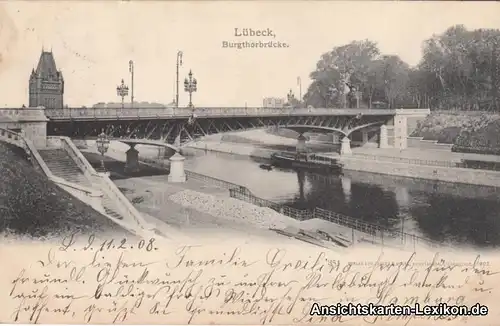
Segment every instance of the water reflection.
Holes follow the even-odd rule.
[[[367,222],[382,224],[389,228],[421,235],[437,240],[471,244],[481,246],[500,246],[500,194],[498,188],[454,184],[386,176],[360,172],[346,172],[344,176],[325,176],[302,171],[280,170],[266,171],[259,168],[259,164],[249,158],[215,153],[201,153],[194,157],[190,157],[186,162],[187,166],[195,171],[246,186],[258,196],[302,209],[323,208],[354,217]]]
[[[341,179],[341,183],[343,192],[346,202],[349,202],[351,197],[351,179],[347,177],[343,176],[339,179]]]

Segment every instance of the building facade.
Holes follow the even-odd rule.
[[[33,107],[42,106],[46,108],[63,108],[64,104],[63,98],[64,92],[64,81],[62,72],[57,70],[55,60],[52,52],[48,52],[42,50],[42,52],[36,69],[32,70],[29,80],[29,107]]]
[[[283,108],[285,104],[285,100],[284,98],[280,98],[271,97],[267,98],[264,98],[263,101],[263,107],[266,108]]]

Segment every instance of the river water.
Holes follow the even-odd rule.
[[[500,189],[438,182],[406,178],[401,178],[361,172],[347,172],[342,176],[331,176],[291,170],[279,170],[267,171],[259,168],[260,161],[247,157],[213,152],[195,151],[195,155],[187,158],[186,167],[194,171],[241,185],[246,186],[257,196],[297,208],[304,209],[323,208],[350,216],[367,222],[380,224],[390,228],[426,237],[437,241],[482,247],[496,246],[500,245]]]
[[[185,163],[190,170],[244,186],[250,189],[256,196],[301,209],[311,209],[318,207],[347,215],[369,223],[376,223],[391,229],[402,231],[442,242],[478,247],[500,247],[500,188],[459,184],[445,183],[420,179],[402,178],[370,173],[345,171],[343,176],[326,175],[282,169],[264,170],[258,166],[264,161],[242,156],[191,149]],[[158,153],[157,147],[140,146],[141,155],[157,157]],[[122,144],[116,144],[120,150],[126,150],[129,146]],[[366,164],[378,164],[372,162]]]

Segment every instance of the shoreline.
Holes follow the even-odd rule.
[[[355,155],[346,157],[339,157],[339,161],[343,164],[343,169],[347,171],[356,171],[400,177],[450,183],[492,187],[496,188],[500,188],[500,171],[473,169],[417,164],[412,164],[404,162],[392,162],[383,159],[386,155],[382,155],[373,159],[367,159],[360,156]],[[271,154],[276,151],[271,149],[260,148],[256,145],[251,145],[236,143],[219,142],[209,141],[190,143],[184,150],[191,149],[215,152],[264,159],[270,159]],[[319,156],[328,156],[323,154],[315,154]]]

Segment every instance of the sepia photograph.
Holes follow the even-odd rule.
[[[496,308],[500,270],[500,4],[494,2],[280,1],[5,1],[0,3],[0,279],[1,324],[126,324],[449,325],[499,325],[500,309]]]

